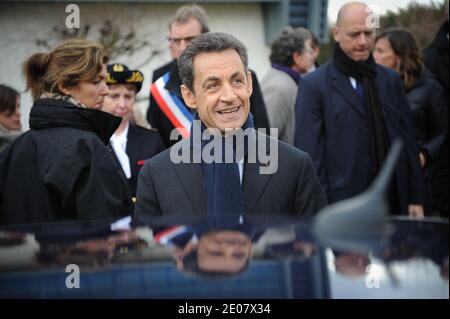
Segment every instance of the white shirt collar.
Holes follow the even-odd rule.
[[[115,134],[115,133],[111,136],[111,140],[117,141],[121,141],[125,140],[126,142],[129,129],[129,123],[127,123],[127,125],[125,129],[119,134]]]
[[[111,145],[116,155],[116,156],[120,163],[122,168],[125,175],[128,179],[131,177],[131,167],[129,158],[126,152],[127,140],[127,136],[129,128],[129,124],[128,123],[125,129],[122,133],[121,133],[117,135],[113,134],[110,139]]]
[[[354,90],[355,89],[356,91],[357,85],[356,79],[350,76],[349,75],[349,79],[351,84]]]
[[[238,161],[238,166],[239,170],[240,180],[241,186],[242,184],[243,177],[244,163],[244,159],[240,159],[242,160]]]

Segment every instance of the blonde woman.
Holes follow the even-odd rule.
[[[120,124],[121,119],[101,110],[108,88],[106,84],[106,64],[108,59],[102,46],[86,40],[73,39],[60,43],[51,53],[36,53],[24,62],[23,69],[27,84],[27,89],[31,90],[34,102],[30,115],[30,130],[19,137],[8,151],[3,152],[0,158],[0,224],[21,224],[73,220],[115,218],[132,213],[131,191],[120,169],[115,163],[106,145],[113,133]]]

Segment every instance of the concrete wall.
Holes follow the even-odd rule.
[[[21,72],[21,63],[32,54],[46,49],[36,46],[36,39],[47,39],[54,43],[52,28],[57,27],[64,28],[67,15],[65,11],[67,4],[61,3],[0,3],[0,79],[0,83],[7,84],[19,90],[24,90],[25,84]],[[98,25],[108,18],[123,26],[124,30],[131,25],[138,32],[139,36],[148,40],[154,48],[162,49],[160,54],[140,68],[144,73],[145,82],[139,96],[143,101],[138,103],[137,108],[143,115],[149,103],[143,98],[148,95],[152,70],[170,60],[166,39],[167,33],[167,22],[180,4],[156,3],[136,3],[132,4],[110,3],[106,4],[92,3],[80,3],[80,9],[81,27],[86,24]],[[203,5],[209,16],[211,30],[231,33],[246,44],[249,52],[250,67],[255,70],[260,81],[269,67],[268,55],[270,51],[264,40],[264,23],[261,5],[257,3],[224,3],[216,4],[212,3]],[[125,63],[132,68],[142,65],[150,53],[150,49],[136,53],[132,56],[123,56],[113,61]],[[24,129],[28,129],[28,117],[32,101],[29,93],[23,93],[21,97],[22,124]],[[90,34],[93,39],[96,33],[94,29]]]

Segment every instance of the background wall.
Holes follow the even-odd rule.
[[[108,19],[125,30],[131,27],[135,30],[139,38],[147,40],[151,46],[134,53],[132,56],[122,56],[110,62],[118,62],[125,63],[131,68],[139,67],[144,74],[145,80],[143,88],[139,94],[138,111],[145,114],[148,103],[148,97],[152,70],[169,61],[170,57],[167,47],[167,22],[181,3],[78,3],[80,10],[80,18],[81,28],[87,24],[93,26],[87,37],[95,39],[103,22]],[[69,13],[64,12],[68,3],[27,3],[1,2],[0,7],[0,69],[0,83],[8,85],[20,91],[25,90],[25,83],[21,71],[21,65],[25,59],[35,52],[47,52],[45,48],[36,43],[39,38],[55,44],[55,35],[54,28],[65,29],[65,21]],[[250,67],[255,70],[260,81],[269,67],[269,48],[265,42],[263,14],[260,3],[206,3],[202,5],[208,13],[211,30],[231,33],[243,42],[248,47]],[[30,93],[21,93],[21,120],[24,129],[28,129],[28,121],[30,108],[32,103]],[[142,66],[154,49],[161,50],[159,54]]]

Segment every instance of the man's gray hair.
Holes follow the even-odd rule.
[[[209,32],[208,19],[206,12],[203,8],[197,5],[186,5],[179,8],[170,20],[168,25],[169,31],[173,23],[182,24],[186,24],[189,20],[194,19],[198,21],[201,27],[201,33]]]
[[[195,38],[186,48],[178,59],[178,63],[179,73],[182,84],[186,85],[194,93],[193,87],[194,77],[194,58],[201,53],[208,52],[221,52],[231,48],[236,51],[240,57],[246,72],[248,71],[248,59],[247,50],[243,43],[231,35],[225,33],[215,32],[213,33],[209,32],[201,35]]]
[[[271,50],[270,59],[271,63],[275,63],[283,66],[290,67],[294,64],[293,55],[296,52],[303,55],[305,48],[305,42],[312,38],[311,32],[307,29],[303,28],[296,28],[288,27],[283,29],[277,38],[273,42],[271,46]]]

